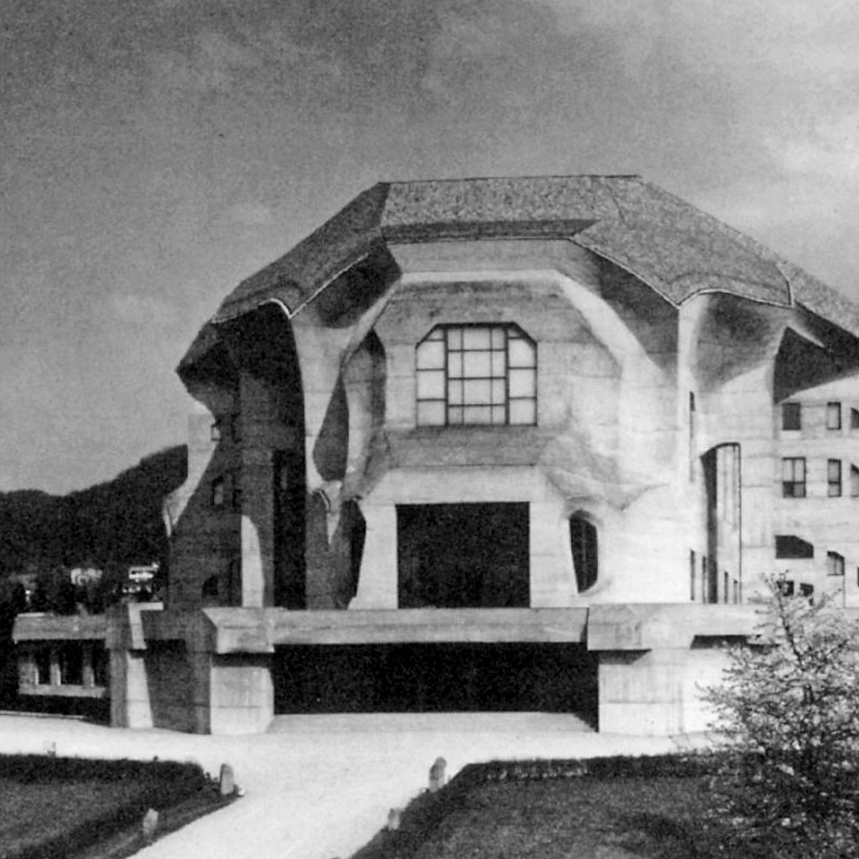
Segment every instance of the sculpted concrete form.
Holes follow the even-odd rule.
[[[289,647],[305,647],[323,676],[338,647],[357,647],[354,673],[395,678],[403,659],[434,659],[461,643],[449,670],[484,695],[486,664],[468,647],[499,645],[498,658],[519,661],[500,645],[558,645],[571,666],[593,665],[601,729],[634,730],[636,708],[647,700],[649,733],[702,725],[692,678],[719,668],[718,642],[751,632],[755,618],[746,605],[763,572],[783,571],[797,589],[838,587],[845,604],[859,603],[859,545],[849,524],[859,500],[859,311],[838,294],[753,241],[635,176],[575,176],[380,184],[364,193],[290,252],[238,286],[194,341],[178,370],[196,404],[189,427],[189,478],[167,507],[172,546],[168,603],[141,650],[115,648],[116,676],[132,678],[135,657],[147,678],[170,676],[157,666],[180,665],[191,691],[163,710],[194,730],[257,729],[278,705],[278,665]],[[164,680],[147,684],[149,694],[170,697]],[[326,686],[319,676],[306,683],[320,701]],[[532,704],[539,710],[548,688],[536,684]],[[384,700],[384,683],[376,677],[370,700]],[[556,657],[539,650],[540,672]]]

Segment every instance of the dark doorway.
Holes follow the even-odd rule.
[[[398,603],[400,608],[436,607],[453,608],[480,607],[529,607],[529,509],[527,503],[488,503],[477,504],[401,505],[397,507],[398,537]]]
[[[597,675],[595,658],[582,645],[535,643],[463,643],[429,644],[406,643],[393,645],[299,646],[277,649],[274,663],[275,713],[514,711],[575,712],[593,723],[596,717]]]

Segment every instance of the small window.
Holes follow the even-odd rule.
[[[729,575],[727,571],[723,571],[723,594],[722,596],[723,602],[727,603],[729,600]]]
[[[851,429],[859,429],[859,410],[851,407],[850,411]]]
[[[840,497],[842,492],[841,461],[836,459],[829,459],[827,463],[827,471],[828,493],[828,497]]]
[[[231,500],[231,507],[235,510],[241,510],[242,506],[242,493],[241,472],[237,470],[232,472],[230,478]]]
[[[851,465],[850,470],[850,493],[852,497],[859,497],[859,469],[855,465]]]
[[[782,430],[801,430],[801,404],[797,402],[788,402],[782,404]]]
[[[570,524],[571,547],[578,591],[582,592],[593,586],[596,582],[598,577],[598,556],[597,529],[585,519],[579,516],[570,518]]]
[[[697,572],[696,559],[696,554],[694,550],[690,550],[690,597],[691,601],[695,601],[696,597],[696,576]]]
[[[211,486],[211,505],[215,508],[222,508],[225,504],[225,482],[223,477],[218,477],[213,480]]]
[[[841,412],[841,402],[827,402],[826,417],[826,423],[827,429],[834,430],[840,430],[842,425]]]
[[[775,557],[778,559],[810,559],[814,557],[814,545],[794,535],[776,535],[775,540]]]
[[[786,597],[792,597],[794,594],[795,586],[793,580],[785,579],[781,579],[778,584],[779,589],[782,595]]]
[[[844,576],[845,568],[845,560],[843,556],[838,553],[830,551],[831,552],[827,552],[827,575],[832,576]]]
[[[801,498],[806,496],[806,463],[805,458],[784,458],[782,461],[782,481],[783,497]]]

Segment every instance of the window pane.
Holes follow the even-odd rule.
[[[434,371],[422,371],[418,373],[417,384],[418,399],[444,399],[445,393],[445,376],[443,371]]]
[[[462,424],[463,420],[463,408],[459,406],[454,407],[452,405],[448,410],[448,422],[451,424]]]
[[[500,379],[491,381],[491,402],[494,404],[503,404],[506,398],[505,389],[505,383],[503,379]]]
[[[492,419],[491,421],[493,425],[502,425],[506,423],[506,408],[503,406],[493,406],[491,411]]]
[[[464,398],[466,403],[473,404],[489,404],[491,395],[490,382],[487,380],[464,381]]]
[[[452,381],[448,383],[448,403],[452,405],[461,405],[463,402],[463,383],[460,381]]]
[[[448,356],[448,372],[450,378],[461,378],[463,375],[463,356],[461,352],[451,352]]]
[[[801,403],[790,402],[782,404],[782,428],[785,430],[797,430],[801,429]]]
[[[443,342],[435,340],[430,341],[428,340],[420,344],[417,353],[417,367],[420,369],[428,368],[437,369],[443,369],[445,353]]]
[[[521,425],[536,425],[536,402],[533,400],[511,400],[509,406],[510,424]]]
[[[510,367],[534,367],[536,363],[535,347],[530,342],[523,339],[510,339],[509,344]]]
[[[452,327],[447,330],[448,346],[449,350],[458,350],[462,348],[462,329],[457,327]]]
[[[483,377],[488,377],[491,375],[490,352],[466,352],[463,354],[464,364],[464,376],[468,378]]]
[[[509,388],[511,397],[531,397],[535,396],[535,374],[533,369],[526,369],[524,370],[510,370],[509,375]]]
[[[498,326],[491,328],[491,344],[493,349],[498,350],[503,350],[506,346],[506,337],[507,337],[505,328]]]
[[[419,425],[427,426],[436,425],[444,425],[445,421],[445,406],[443,402],[437,401],[431,401],[427,402],[419,402],[417,409],[417,421]]]
[[[464,422],[467,424],[489,424],[491,421],[491,409],[487,406],[467,406],[464,410]]]
[[[490,329],[487,327],[468,327],[463,329],[463,347],[467,349],[489,350],[490,346]]]
[[[499,377],[504,375],[506,370],[506,352],[493,352],[491,356],[491,375],[494,376]]]

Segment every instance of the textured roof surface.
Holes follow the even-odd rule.
[[[718,291],[776,305],[790,306],[794,299],[859,336],[859,310],[843,297],[746,236],[636,176],[582,176],[473,179],[380,183],[362,194],[284,256],[240,284],[224,302],[215,317],[215,322],[241,315],[267,299],[280,298],[293,312],[346,268],[367,254],[376,241],[429,241],[445,238],[518,237],[539,236],[566,238],[623,267],[677,306],[699,292]]]

